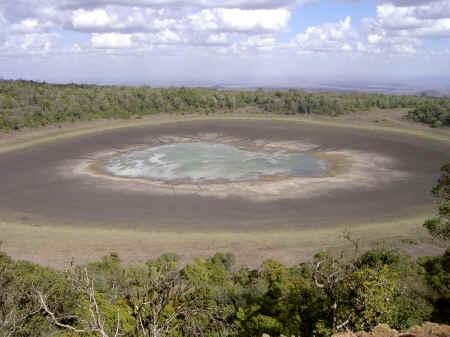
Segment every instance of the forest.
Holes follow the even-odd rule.
[[[433,127],[450,126],[450,105],[449,100],[440,100],[442,101],[430,102],[420,104],[415,108],[408,113],[408,117],[413,120],[419,122],[423,123],[428,124]]]
[[[19,80],[0,80],[0,130],[8,131],[83,120],[137,117],[160,113],[204,113],[245,111],[245,109],[261,113],[284,114],[320,114],[334,116],[349,112],[366,111],[373,109],[387,109],[402,108],[409,109],[408,117],[413,120],[429,124],[434,127],[450,125],[450,99],[424,96],[371,94],[358,92],[344,93],[307,92],[299,90],[224,90],[200,88],[164,88],[62,84],[51,84]]]
[[[355,331],[369,330],[381,322],[397,329],[405,329],[428,320],[440,323],[450,323],[450,247],[441,256],[414,258],[382,244],[366,252],[360,252],[358,240],[348,232],[342,234],[351,248],[336,254],[318,252],[311,261],[292,266],[286,266],[274,260],[267,260],[257,269],[239,266],[231,254],[221,252],[209,258],[199,258],[182,266],[175,254],[165,254],[139,265],[124,265],[117,254],[112,253],[98,261],[83,265],[69,264],[65,270],[56,270],[24,261],[15,261],[4,253],[0,253],[0,336],[21,337],[52,336],[115,337],[234,336],[255,337],[263,334],[310,337],[329,336],[336,332],[348,329]],[[443,242],[450,240],[450,163],[442,167],[440,178],[432,191],[438,206],[436,216],[423,224],[434,238]]]

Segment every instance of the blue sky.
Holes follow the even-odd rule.
[[[317,26],[324,22],[329,22],[338,21],[350,15],[354,21],[358,21],[365,17],[374,17],[376,10],[375,1],[358,1],[342,2],[330,0],[324,0],[296,7],[292,12],[291,25],[291,29],[293,33],[300,33],[310,26]]]
[[[222,83],[293,86],[308,82],[345,80],[378,81],[388,82],[433,79],[433,84],[450,77],[450,0],[370,0],[366,1],[350,0],[3,0],[0,5],[0,77],[66,82],[132,83],[160,85],[193,84],[218,84]]]

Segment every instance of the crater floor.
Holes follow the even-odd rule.
[[[0,155],[0,177],[2,177],[0,199],[0,213],[5,220],[16,220],[22,223],[62,225],[66,224],[91,227],[126,228],[149,230],[256,230],[329,226],[387,220],[414,215],[428,210],[433,206],[429,191],[436,180],[440,166],[450,159],[449,146],[422,138],[398,134],[288,122],[255,120],[206,120],[111,130],[36,146]],[[112,155],[131,148],[152,146],[158,142],[167,143],[183,138],[198,136],[203,140],[225,143],[232,140],[256,147],[291,146],[304,146],[304,150],[327,154],[336,164],[335,171],[327,177],[298,177],[292,180],[269,180],[264,184],[239,186],[240,182],[226,188],[221,184],[181,184],[168,186],[145,184],[138,180],[123,182],[121,178],[111,179],[98,172],[92,172],[90,165],[106,155]]]

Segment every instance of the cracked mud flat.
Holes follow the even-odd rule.
[[[235,120],[210,120],[206,121],[185,122],[111,130],[58,141],[0,155],[0,174],[1,180],[0,213],[2,219],[32,224],[67,225],[108,228],[126,228],[146,230],[195,231],[229,230],[240,231],[295,229],[309,227],[346,225],[385,221],[426,213],[433,207],[430,191],[439,174],[439,167],[450,159],[449,145],[413,136],[288,122]],[[138,147],[192,140],[192,139],[228,143],[250,150],[305,152],[326,159],[332,164],[324,176],[312,178],[273,177],[255,182],[194,184],[183,182],[171,184],[146,180],[111,177],[98,170],[99,161],[117,153]]]

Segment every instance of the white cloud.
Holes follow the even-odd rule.
[[[224,33],[221,33],[217,34],[212,34],[207,37],[205,42],[207,43],[205,44],[218,45],[225,45],[229,43],[229,39],[228,34]]]
[[[162,45],[179,44],[183,42],[183,39],[177,33],[167,29],[156,33],[144,33],[134,34],[134,39],[138,42],[139,47],[143,48],[155,45]]]
[[[132,34],[108,33],[94,33],[91,37],[91,44],[93,48],[109,49],[122,48],[129,48],[133,46],[132,38]]]
[[[242,41],[231,46],[231,51],[235,53],[242,54],[248,54],[252,51],[254,52],[263,53],[272,52],[277,45],[277,41],[273,35],[253,35],[255,36],[250,36],[246,39]]]
[[[189,26],[196,30],[213,30],[224,31],[247,32],[273,32],[282,30],[286,28],[288,24],[290,16],[290,11],[286,9],[258,10],[226,9],[219,8],[217,9],[205,9],[195,14],[189,16],[188,21]]]
[[[0,52],[6,54],[21,54],[25,53],[34,54],[45,54],[50,52],[55,44],[56,39],[58,38],[58,34],[46,33],[32,33],[28,34],[21,34],[9,35],[0,46]]]
[[[136,33],[132,34],[120,33],[93,33],[91,36],[91,47],[95,49],[117,49],[140,50],[151,50],[156,45],[174,45],[184,43],[183,39],[176,33],[170,30],[166,29],[162,31],[154,33]]]
[[[419,37],[428,38],[438,38],[443,37],[450,38],[450,18],[446,19],[442,19],[436,20],[431,24],[420,27],[415,30],[412,34]]]
[[[272,36],[251,36],[253,37],[249,37],[246,43],[244,43],[245,46],[252,47],[259,49],[261,51],[270,51],[274,49],[277,43],[276,39]]]
[[[446,0],[433,0],[424,1],[416,0],[410,1],[394,0],[379,4],[376,8],[376,16],[372,18],[366,18],[362,20],[362,34],[366,36],[367,44],[362,47],[366,52],[385,53],[394,52],[392,53],[408,54],[417,53],[423,45],[423,41],[427,39],[441,39],[450,38],[450,3]]]
[[[70,23],[65,24],[66,28],[84,32],[120,32],[127,33],[140,32],[157,31],[171,28],[176,25],[178,20],[183,19],[178,17],[171,17],[167,13],[168,11],[162,9],[158,10],[153,9],[108,7],[106,8],[96,9],[90,10],[80,9],[73,11]]]
[[[97,9],[88,11],[84,9],[79,9],[74,11],[72,15],[72,24],[75,29],[88,30],[94,30],[100,28],[104,28],[112,25],[116,18],[110,16],[104,9]]]
[[[286,9],[262,10],[253,10],[253,11],[237,9],[217,9],[215,12],[218,17],[220,22],[223,26],[224,29],[240,31],[253,31],[257,30],[266,31],[278,31],[286,28],[290,17],[290,12]]]
[[[253,9],[270,9],[288,7],[301,3],[313,2],[315,0],[60,0],[59,7],[64,8],[94,8],[109,5],[116,5],[130,7],[145,7],[158,8],[177,7],[200,8],[230,8]]]
[[[386,28],[391,29],[407,29],[416,28],[420,25],[419,20],[412,15],[414,9],[410,7],[398,7],[391,4],[378,5],[376,10],[377,14],[376,18],[381,25]]]
[[[23,34],[27,34],[35,32],[40,29],[39,28],[39,22],[37,19],[33,18],[27,18],[15,24],[11,25],[11,32],[16,33]]]
[[[51,49],[52,45],[52,38],[47,34],[27,34],[22,37],[20,44],[20,48],[23,50],[31,50],[36,51],[47,52]]]
[[[81,47],[78,43],[74,43],[71,48],[71,52],[76,53],[78,53],[82,52],[82,48]]]
[[[171,30],[189,31],[232,32],[251,33],[260,34],[266,32],[274,32],[281,31],[287,28],[291,12],[287,8],[272,9],[260,9],[250,10],[235,8],[231,9],[223,8],[203,9],[192,14],[184,15],[184,12],[165,10],[130,8],[125,9],[118,7],[108,7],[89,10],[79,9],[73,11],[69,28],[76,30],[90,32],[119,32],[128,33]]]
[[[351,17],[347,17],[339,22],[327,23],[317,26],[310,26],[302,33],[295,36],[291,43],[298,51],[315,52],[326,52],[349,51],[353,50],[352,45],[356,42],[357,35],[351,24]]]
[[[407,6],[403,1],[401,6],[397,6],[391,3],[383,4],[377,6],[377,14],[375,18],[370,20],[373,30],[375,27],[380,30],[389,32],[392,35],[400,35],[412,37],[430,38],[443,37],[450,37],[450,2],[446,1],[436,1],[432,3],[424,2],[418,6],[414,5]]]
[[[13,0],[4,0],[0,9],[0,46],[8,44],[9,50],[32,51],[40,48],[44,51],[56,50],[77,53],[100,53],[114,49],[119,53],[157,52],[163,50],[177,50],[181,53],[197,48],[200,53],[245,53],[250,56],[256,53],[289,53],[293,52],[310,53],[340,53],[344,54],[367,53],[413,53],[421,50],[424,39],[450,38],[450,1],[446,0],[385,0],[378,0],[376,7],[376,16],[353,23],[349,16],[338,22],[327,22],[309,27],[303,32],[289,38],[289,42],[282,42],[291,31],[289,26],[294,6],[313,3],[318,0]],[[74,32],[68,43],[57,45],[57,41],[49,32],[58,32],[64,37],[67,31]]]
[[[370,44],[376,44],[380,42],[383,38],[384,37],[380,34],[370,34],[367,39]]]

